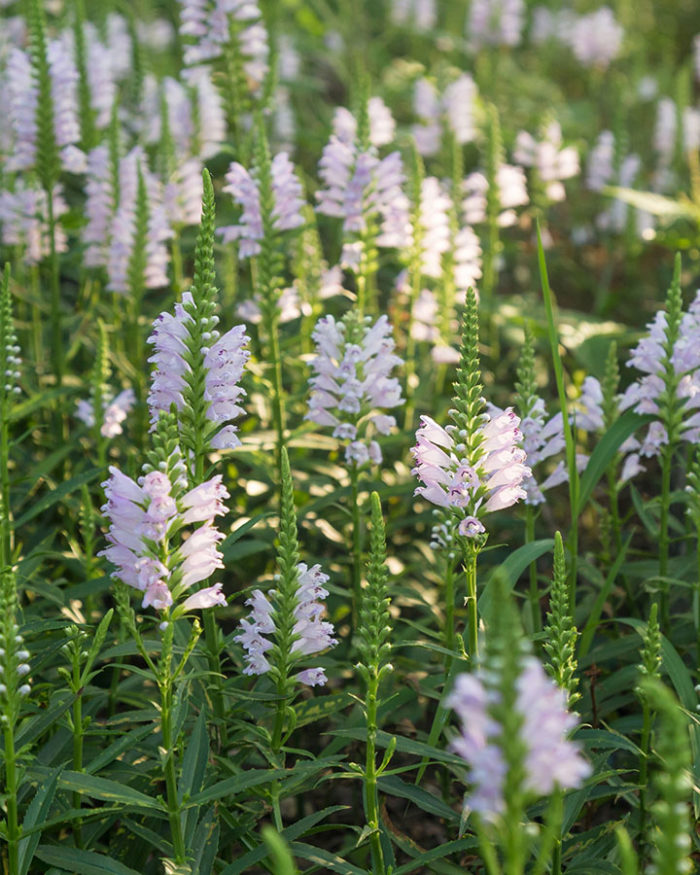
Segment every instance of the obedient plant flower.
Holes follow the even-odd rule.
[[[501,45],[513,47],[520,43],[524,22],[525,5],[523,0],[473,0],[470,4],[467,22],[466,33],[470,47],[475,51],[487,45],[497,46]]]
[[[7,246],[15,246],[21,249],[24,263],[28,265],[38,264],[51,253],[50,233],[46,191],[20,178],[14,181],[13,190],[5,189],[0,192],[0,224],[2,228],[2,242]],[[60,185],[55,185],[52,196],[54,218],[60,219],[68,210]],[[57,223],[55,227],[54,239],[56,251],[60,253],[67,251],[67,236],[62,226]]]
[[[398,379],[390,376],[393,369],[404,362],[393,353],[394,342],[391,336],[391,326],[386,316],[381,316],[373,325],[368,317],[361,319],[352,310],[338,323],[331,315],[320,318],[313,333],[318,353],[311,363],[314,375],[310,380],[311,392],[308,411],[305,418],[316,423],[333,427],[333,435],[346,443],[345,458],[347,463],[362,466],[370,461],[378,465],[383,457],[377,440],[372,439],[372,432],[387,435],[396,423],[395,418],[382,411],[404,404]]]
[[[35,166],[37,155],[39,96],[38,72],[30,54],[15,46],[10,53],[7,66],[7,84],[10,95],[10,120],[14,133],[14,150],[8,162],[8,170],[26,170]],[[63,169],[77,174],[85,170],[85,154],[76,146],[80,139],[80,127],[78,122],[77,89],[78,74],[72,59],[61,42],[51,41],[46,51],[53,111],[53,133]]]
[[[184,61],[187,66],[197,65],[217,59],[228,50],[242,60],[242,71],[247,78],[251,90],[259,91],[268,71],[268,40],[258,4],[255,0],[179,0],[180,12],[180,33],[184,40]]]
[[[218,475],[187,491],[186,470],[177,446],[163,463],[163,470],[144,467],[145,474],[136,482],[112,465],[109,469],[110,477],[103,485],[107,501],[102,510],[111,522],[107,539],[111,545],[101,552],[117,568],[113,576],[144,594],[142,605],[163,612],[174,606],[178,615],[187,611],[225,604],[225,598],[218,583],[187,596],[188,591],[196,584],[206,581],[216,569],[224,567],[218,545],[225,537],[214,525],[214,519],[227,513],[223,500],[229,496]],[[160,423],[166,423],[168,418],[164,416]]]
[[[156,427],[160,414],[169,411],[173,403],[179,412],[184,408],[187,379],[195,364],[194,356],[198,355],[204,371],[203,399],[206,409],[206,417],[211,423],[210,433],[201,436],[203,445],[218,449],[231,448],[240,445],[235,426],[230,423],[244,411],[238,404],[246,392],[239,384],[243,370],[250,354],[245,347],[248,341],[244,325],[235,326],[222,336],[216,328],[219,318],[213,315],[206,320],[194,318],[197,313],[197,307],[191,293],[185,292],[181,302],[175,305],[174,315],[165,312],[158,315],[148,342],[154,346],[154,353],[148,360],[154,364],[152,385],[148,400],[151,415],[152,429]],[[192,348],[196,341],[195,328],[202,332],[200,349]]]
[[[496,170],[496,183],[501,211],[498,218],[498,224],[502,227],[512,226],[518,220],[514,208],[529,203],[525,174],[521,167],[501,163]],[[481,172],[475,172],[464,178],[463,189],[465,197],[463,203],[464,219],[468,226],[479,224],[486,220],[487,194],[489,186],[487,177]]]
[[[545,128],[542,139],[538,141],[526,131],[521,131],[517,134],[514,158],[517,162],[534,170],[536,174],[537,183],[544,187],[544,194],[549,201],[557,202],[565,199],[565,191],[562,181],[577,175],[579,171],[579,158],[575,147],[562,147],[562,135],[560,125],[555,120]]]
[[[567,35],[567,41],[578,61],[588,67],[598,67],[605,70],[619,54],[624,36],[624,30],[617,22],[612,11],[609,7],[602,7],[588,14],[580,16],[576,19]]]
[[[0,725],[4,728],[16,721],[19,712],[20,700],[31,692],[29,677],[31,670],[29,663],[30,654],[26,647],[17,622],[17,585],[14,573],[9,567],[2,567],[0,571],[0,608],[2,612],[0,619]]]
[[[353,270],[363,270],[362,264],[368,259],[369,236],[378,233],[374,242],[381,247],[406,246],[409,227],[409,203],[402,189],[405,178],[400,153],[394,152],[380,159],[373,144],[370,120],[370,99],[365,110],[365,118],[341,131],[341,136],[333,132],[319,163],[319,174],[325,187],[317,192],[318,212],[343,220],[343,230],[347,238],[343,250],[342,265]],[[375,141],[384,140],[375,133]]]
[[[590,773],[590,765],[582,758],[578,746],[567,738],[577,724],[577,717],[566,709],[566,694],[545,673],[539,661],[533,655],[522,659],[516,683],[515,710],[519,724],[518,739],[523,750],[521,791],[529,801],[552,794],[556,790],[577,788]],[[505,813],[507,804],[504,794],[509,767],[504,747],[515,740],[504,738],[505,729],[494,714],[494,707],[503,701],[502,679],[496,671],[481,669],[473,674],[461,674],[456,679],[454,688],[445,705],[454,709],[461,722],[461,733],[451,744],[451,748],[468,763],[471,789],[464,803],[486,821],[497,822]]]
[[[634,188],[641,165],[639,155],[631,154],[625,156],[617,155],[614,135],[609,131],[603,131],[589,156],[587,172],[587,187],[595,191],[602,191],[605,186],[613,185],[625,188]],[[643,238],[648,237],[653,228],[654,220],[652,214],[631,207],[617,198],[611,206],[599,214],[596,219],[596,225],[603,230],[624,233],[630,226],[630,219],[633,215],[632,226],[637,235]]]
[[[127,388],[113,398],[103,398],[103,411],[101,419],[100,433],[108,439],[122,434],[122,425],[135,403],[135,396],[132,388]],[[90,427],[95,426],[95,413],[94,402],[82,399],[78,401],[75,416]]]
[[[243,211],[238,225],[222,227],[218,231],[225,243],[238,240],[239,254],[242,259],[261,253],[261,242],[264,236],[264,225],[261,204],[260,184],[256,170],[249,172],[239,163],[233,162],[226,176],[227,185],[222,189],[230,194]],[[273,231],[282,232],[296,228],[303,224],[302,208],[304,204],[302,186],[286,153],[280,152],[271,161],[271,185],[274,202],[271,219]]]
[[[412,28],[419,32],[433,29],[437,22],[437,12],[435,0],[392,0],[390,9],[392,21],[396,24]]]
[[[378,148],[390,144],[394,139],[396,127],[391,111],[380,97],[373,96],[367,102],[368,139],[371,146]],[[332,126],[334,135],[342,142],[351,147],[358,136],[358,122],[354,115],[345,107],[338,107],[335,111]]]
[[[141,282],[145,288],[158,288],[168,284],[167,271],[169,256],[165,243],[173,233],[161,201],[162,195],[159,184],[147,167],[145,157],[140,147],[136,147],[119,163],[119,203],[112,219],[106,265],[109,281],[107,289],[120,294],[128,294],[131,290],[132,281]],[[142,275],[136,278],[132,276],[136,250],[142,247],[144,252]],[[139,253],[138,264],[142,261]]]
[[[464,335],[458,379],[456,383],[455,409],[451,411],[452,423],[444,428],[427,415],[421,416],[421,425],[416,433],[417,443],[412,452],[417,465],[413,471],[423,485],[416,488],[415,493],[438,507],[447,510],[459,536],[481,543],[486,530],[482,520],[484,514],[507,508],[527,496],[522,483],[533,472],[525,465],[526,454],[519,446],[522,436],[519,419],[511,408],[494,417],[484,411],[478,356],[478,319],[475,293],[471,289],[467,295],[467,309],[464,320]]]
[[[417,464],[413,471],[423,484],[414,492],[437,506],[451,509],[460,516],[458,534],[467,537],[474,537],[486,531],[480,518],[486,513],[504,509],[527,497],[522,484],[525,478],[531,476],[531,471],[524,463],[527,455],[518,445],[522,440],[522,433],[518,427],[521,422],[510,407],[493,418],[486,412],[474,432],[478,445],[475,452],[468,454],[466,445],[459,438],[466,438],[455,425],[441,426],[428,416],[421,416],[421,427],[416,431],[417,444],[412,451]]]
[[[318,564],[310,568],[304,563],[298,563],[298,585],[294,612],[293,641],[291,648],[294,658],[299,660],[332,647],[338,642],[333,636],[333,624],[321,619],[324,609],[323,600],[329,595],[324,585],[329,579]],[[241,632],[233,639],[239,641],[246,652],[246,666],[242,673],[249,675],[265,675],[272,667],[265,655],[274,645],[276,600],[277,592],[271,589],[266,596],[260,589],[255,589],[246,603],[251,608],[249,618],[241,619]],[[311,668],[300,672],[295,678],[308,686],[323,685],[328,681],[322,668]]]

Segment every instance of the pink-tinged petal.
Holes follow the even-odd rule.
[[[201,590],[188,597],[182,605],[186,611],[210,608],[219,605],[226,606],[226,598],[222,591],[222,583],[217,583],[212,586]]]

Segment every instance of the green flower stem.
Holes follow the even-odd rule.
[[[361,585],[362,551],[362,519],[359,501],[359,484],[360,474],[357,464],[353,462],[350,468],[351,492],[352,536],[353,551],[352,556],[352,610],[353,632],[357,627],[362,592]]]
[[[167,626],[163,634],[162,649],[158,682],[161,698],[161,726],[163,745],[163,768],[166,787],[166,800],[172,840],[176,863],[184,865],[187,856],[180,815],[180,805],[178,800],[172,720],[173,694],[173,681],[171,669],[173,640],[173,624],[166,619]]]
[[[661,471],[662,479],[660,501],[659,543],[659,559],[658,572],[660,580],[660,598],[661,628],[667,634],[670,627],[670,608],[669,585],[667,580],[669,551],[669,520],[671,485],[672,449],[670,444],[664,446],[661,459]]]
[[[14,715],[9,714],[4,728],[5,756],[6,811],[7,813],[6,828],[8,875],[16,875],[19,871],[19,860],[18,847],[20,836],[20,830],[18,824],[17,792],[18,788],[16,756],[14,730]]]
[[[11,565],[12,537],[12,531],[10,497],[9,458],[9,399],[6,393],[2,393],[2,403],[0,407],[0,569]]]
[[[570,529],[568,537],[570,560],[569,597],[571,615],[574,616],[576,601],[577,579],[579,497],[580,488],[578,471],[576,465],[576,448],[574,438],[568,416],[568,406],[561,359],[559,353],[559,343],[554,315],[553,295],[550,288],[539,223],[537,227],[538,261],[547,321],[549,338],[558,396],[563,422],[569,487],[570,519]]]
[[[695,616],[697,643],[696,661],[699,675],[700,673],[700,520],[698,520],[696,530],[696,551],[697,573],[695,600]]]
[[[274,316],[268,319],[268,333],[270,345],[273,385],[273,416],[277,438],[277,456],[279,457],[284,441],[285,415],[283,391],[283,382],[279,339],[278,320]]]
[[[445,618],[444,641],[445,649],[453,653],[455,650],[455,590],[454,586],[455,580],[454,568],[451,560],[447,558],[445,564]],[[452,656],[446,656],[445,661],[445,676],[448,677],[452,663]]]
[[[463,561],[466,576],[467,592],[467,611],[468,615],[467,626],[467,638],[465,642],[466,651],[470,659],[474,660],[478,655],[478,618],[477,595],[477,566],[478,548],[474,545],[467,545]]]
[[[646,847],[648,843],[647,833],[648,829],[647,820],[648,808],[647,799],[649,779],[648,769],[652,723],[652,711],[646,697],[642,697],[642,730],[640,744],[639,775],[639,833],[641,844],[640,848],[642,859],[646,857]]]
[[[182,259],[181,237],[179,231],[175,231],[174,235],[171,242],[171,253],[173,273],[173,290],[177,296],[183,287],[184,283],[183,258]]]
[[[285,678],[279,677],[277,684],[277,700],[271,744],[271,749],[276,759],[280,761],[279,767],[284,768],[285,758],[284,754],[281,750],[285,719],[287,692]],[[279,781],[274,781],[270,789],[275,827],[280,832],[283,828],[283,821],[280,806],[280,788]]]
[[[381,836],[379,824],[379,803],[377,781],[376,758],[377,715],[379,678],[376,670],[369,673],[366,706],[367,733],[366,746],[366,759],[364,779],[364,802],[367,825],[370,829],[370,844],[372,859],[373,875],[385,875],[386,870],[381,842]]]
[[[83,768],[83,744],[84,728],[82,712],[81,669],[79,658],[74,658],[72,669],[72,685],[75,696],[72,708],[73,754],[73,770],[80,773]],[[82,833],[82,823],[79,819],[75,821],[74,830],[75,845],[79,848],[84,848]],[[72,795],[72,803],[74,808],[79,810],[81,806],[81,794],[75,791]]]
[[[405,414],[405,429],[410,430],[413,424],[415,409],[415,401],[414,396],[417,383],[415,379],[416,369],[416,342],[412,330],[414,309],[421,291],[422,279],[420,269],[413,269],[412,274],[411,290],[408,308],[408,321],[406,329],[405,380],[405,393],[406,397]]]
[[[61,387],[63,381],[64,361],[62,335],[62,313],[60,291],[60,279],[58,253],[56,247],[56,220],[54,210],[52,191],[47,189],[46,193],[47,199],[47,216],[49,231],[50,257],[51,322],[52,332],[52,364],[57,386]]]
[[[534,633],[541,631],[541,622],[540,599],[538,583],[536,562],[532,561],[529,566],[529,598],[531,610],[532,622],[532,628]],[[526,528],[525,543],[532,543],[535,539],[535,509],[530,505],[525,505],[525,520]]]

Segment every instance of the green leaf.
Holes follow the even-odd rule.
[[[367,875],[367,870],[355,866],[347,862],[337,855],[328,852],[303,843],[295,842],[291,844],[291,849],[294,854],[317,865],[324,871],[337,872],[343,875]]]
[[[22,728],[16,737],[16,745],[18,749],[31,743],[45,733],[72,705],[76,697],[69,693],[66,698],[60,699],[44,711],[39,712],[23,724]],[[58,699],[60,694],[56,694],[53,698]]]
[[[133,729],[119,738],[100,753],[95,759],[91,761],[84,767],[86,772],[91,773],[96,773],[108,765],[126,751],[135,749],[142,740],[153,733],[153,728],[151,724]]]
[[[192,875],[211,875],[219,844],[219,829],[215,807],[212,807],[205,811],[198,825],[194,835],[194,840],[189,846],[195,849],[194,859],[192,867]]]
[[[603,190],[605,194],[615,197],[633,206],[638,209],[656,216],[669,223],[680,218],[686,218],[700,223],[700,209],[688,199],[680,199],[675,200],[653,192],[644,192],[622,187],[606,186]]]
[[[628,409],[606,432],[599,441],[590,457],[580,480],[580,486],[577,511],[580,515],[589,499],[596,485],[616,455],[621,445],[637,430],[654,419],[651,415],[641,416]]]
[[[426,812],[441,818],[459,823],[460,815],[447,805],[439,798],[417,786],[405,782],[395,776],[383,776],[378,779],[379,789],[384,793],[395,797],[407,799]]]
[[[159,802],[135,789],[117,782],[80,772],[66,771],[59,776],[58,782],[62,789],[88,796],[92,798],[133,807],[164,810]],[[42,769],[37,767],[29,771],[32,776],[39,776],[39,780],[45,780]]]
[[[349,693],[342,693],[315,697],[295,704],[296,720],[296,728],[324,719],[349,705],[352,701]]]
[[[37,849],[36,856],[46,863],[77,875],[140,875],[142,874],[110,858],[94,852],[60,846],[42,845]]]
[[[479,615],[487,619],[492,608],[495,575],[496,571],[503,574],[511,589],[512,589],[523,572],[528,568],[530,564],[541,556],[553,550],[554,540],[550,538],[534,541],[526,544],[511,553],[505,561],[490,576],[478,601]]]
[[[598,624],[604,606],[616,578],[623,563],[633,535],[630,533],[608,574],[597,596],[581,636],[578,655],[579,661],[587,654]]]
[[[478,840],[472,837],[452,841],[441,845],[431,850],[422,852],[416,859],[397,868],[393,871],[392,875],[406,875],[416,870],[433,861],[441,859],[450,854],[462,851],[475,849],[478,845]]]
[[[322,820],[334,813],[343,810],[347,810],[349,806],[341,805],[335,805],[313,813],[282,830],[281,834],[286,840],[291,842],[304,835]],[[266,857],[268,852],[264,845],[260,845],[244,855],[221,871],[220,875],[239,875],[250,867],[258,863]]]
[[[430,759],[448,763],[465,768],[465,761],[458,756],[433,747],[427,744],[399,736],[395,736],[383,731],[378,731],[376,739],[377,747],[384,749],[395,739],[396,749],[401,752],[413,755],[420,758],[426,757]],[[328,735],[350,738],[365,741],[367,732],[365,728],[350,728],[330,731]]]
[[[50,779],[39,783],[36,793],[26,812],[22,827],[23,832],[27,832],[45,821],[53,802],[61,769],[54,771]],[[18,866],[17,875],[27,875],[42,833],[38,830],[21,839],[18,844]]]
[[[32,503],[29,510],[16,520],[15,525],[18,528],[45,511],[82,486],[95,480],[102,474],[101,469],[94,468],[82,473],[52,489],[36,502]]]

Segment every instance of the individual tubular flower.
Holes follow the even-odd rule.
[[[239,383],[250,353],[245,347],[248,341],[244,325],[235,326],[222,335],[215,329],[219,317],[213,316],[209,320],[202,335],[203,344],[197,352],[202,358],[204,374],[203,399],[206,405],[206,417],[212,424],[211,433],[202,436],[204,444],[217,449],[232,448],[240,444],[231,421],[243,412],[239,402],[246,393]],[[173,404],[180,413],[183,409],[186,378],[192,371],[193,362],[188,350],[192,342],[193,315],[197,309],[192,294],[185,292],[181,303],[176,304],[174,314],[162,312],[154,322],[153,330],[148,341],[155,349],[149,360],[154,366],[152,385],[148,400],[153,430],[161,413],[168,412]]]
[[[226,176],[227,184],[223,190],[230,193],[242,211],[239,225],[221,227],[218,232],[226,243],[239,240],[239,254],[242,259],[261,253],[260,241],[264,238],[264,231],[260,195],[260,189],[256,171],[249,172],[239,163],[233,162]],[[274,201],[273,213],[271,218],[273,229],[279,233],[296,228],[303,224],[302,208],[304,204],[302,187],[287,153],[282,152],[273,157],[271,164],[272,190]]]
[[[110,477],[103,485],[107,501],[102,510],[111,522],[107,538],[110,546],[101,552],[117,569],[112,576],[143,593],[143,609],[151,606],[161,612],[175,605],[178,614],[193,609],[226,603],[219,583],[203,589],[189,597],[184,597],[194,584],[205,582],[215,570],[224,567],[218,545],[225,537],[214,525],[215,518],[227,513],[223,501],[229,496],[218,475],[188,491],[184,465],[177,447],[162,464],[166,470],[150,469],[136,482],[113,466],[109,467]]]
[[[576,716],[566,709],[566,695],[545,673],[539,661],[532,655],[522,659],[516,682],[515,709],[520,726],[518,735],[523,751],[521,791],[528,801],[550,795],[557,789],[574,789],[590,774],[590,767],[568,736],[577,723]],[[451,743],[451,749],[466,761],[470,770],[471,790],[464,803],[486,821],[496,822],[505,814],[507,804],[504,795],[509,766],[504,751],[504,728],[494,716],[494,707],[503,699],[497,672],[482,667],[473,674],[459,674],[445,705],[454,709],[461,722],[461,734]]]
[[[339,323],[331,316],[321,317],[312,335],[316,344],[317,354],[311,363],[314,374],[309,381],[311,388],[308,411],[305,418],[321,425],[333,426],[333,435],[346,443],[345,457],[347,463],[359,466],[372,462],[379,465],[382,458],[381,450],[376,440],[371,439],[372,431],[386,435],[396,423],[395,418],[382,411],[401,405],[404,401],[398,379],[390,376],[392,369],[404,362],[393,353],[394,342],[391,336],[391,326],[386,316],[382,316],[372,325],[370,318],[361,319],[352,311]]]

